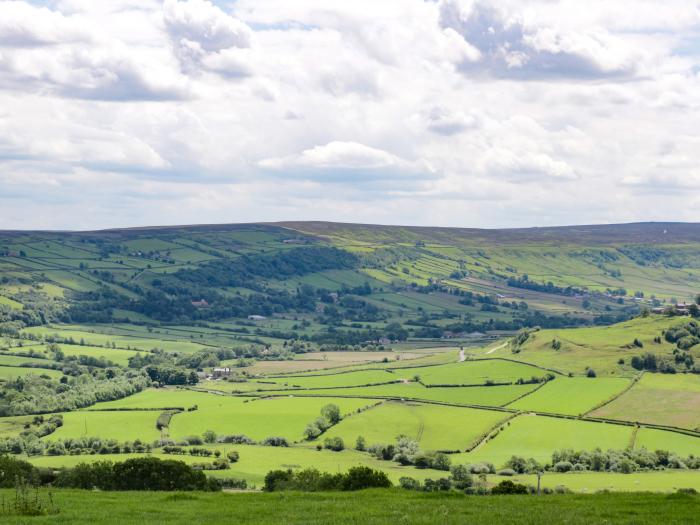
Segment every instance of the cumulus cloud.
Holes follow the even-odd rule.
[[[637,55],[619,39],[613,38],[609,33],[591,28],[585,32],[569,30],[563,31],[551,26],[539,26],[535,23],[528,24],[518,13],[507,14],[491,2],[479,1],[443,0],[440,7],[440,22],[443,27],[452,29],[458,33],[479,52],[478,58],[463,61],[459,68],[466,74],[483,72],[497,77],[526,79],[553,78],[593,79],[613,77],[629,77],[635,75]]]
[[[374,179],[382,179],[409,178],[426,174],[418,164],[406,160],[386,151],[354,142],[333,141],[329,143],[304,150],[297,154],[276,158],[264,159],[258,164],[263,168],[290,173],[300,177],[314,179],[318,178],[343,182],[355,180],[359,178]]]
[[[87,41],[91,39],[90,31],[79,22],[58,12],[45,8],[36,8],[22,1],[2,1],[0,5],[0,46],[25,47],[52,45],[61,43]]]
[[[700,202],[698,123],[700,107],[700,53],[696,35],[700,14],[696,0],[676,0],[663,4],[649,0],[493,0],[355,0],[237,0],[233,2],[198,0],[64,0],[36,1],[0,0],[0,227],[95,227],[142,223],[306,219],[482,226],[499,226],[662,219],[693,219]]]
[[[238,50],[250,47],[252,32],[248,26],[234,17],[227,14],[207,0],[165,0],[163,7],[163,20],[177,57],[185,71],[192,72],[204,67],[229,76],[247,75],[249,72],[242,53]]]

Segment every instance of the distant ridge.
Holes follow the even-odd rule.
[[[450,244],[456,240],[476,242],[514,243],[539,242],[550,244],[554,242],[591,243],[669,244],[688,242],[700,242],[700,223],[672,222],[647,222],[604,224],[491,229],[481,228],[389,225],[319,221],[282,221],[276,222],[204,224],[124,227],[94,230],[0,230],[0,234],[12,236],[27,234],[51,234],[71,235],[110,234],[131,236],[153,232],[184,231],[202,232],[207,231],[218,232],[245,229],[267,230],[280,228],[319,237],[339,237],[350,236],[355,239],[376,242],[417,242],[423,240]]]

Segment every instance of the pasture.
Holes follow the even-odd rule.
[[[686,457],[690,455],[700,456],[700,437],[696,437],[674,432],[642,427],[637,432],[635,442],[635,448],[645,448],[650,451],[663,450],[671,451],[682,457]]]
[[[505,413],[485,410],[421,404],[410,402],[393,402],[389,401],[361,413],[348,416],[337,425],[328,430],[321,438],[338,436],[342,438],[347,446],[353,446],[358,436],[364,437],[368,445],[376,443],[393,443],[399,435],[404,435],[417,441],[423,450],[442,450],[453,451],[465,449],[479,436],[507,417]]]
[[[53,440],[70,438],[97,437],[105,439],[114,439],[120,441],[130,441],[138,439],[148,443],[161,438],[161,433],[156,427],[156,421],[160,413],[159,411],[89,411],[83,410],[63,413],[63,425],[54,432],[43,439],[48,440]]]
[[[603,449],[624,449],[629,445],[633,430],[630,426],[617,425],[532,415],[521,415],[509,421],[497,435],[484,442],[471,452],[453,457],[453,461],[469,462],[488,461],[494,463],[498,469],[514,454],[527,458],[533,458],[541,462],[551,461],[551,453],[558,449],[591,450],[599,447]]]
[[[426,385],[482,385],[489,381],[497,383],[515,383],[518,379],[529,380],[534,377],[543,377],[547,372],[537,367],[500,359],[489,359],[485,360],[467,361],[434,366],[402,370],[404,374],[414,374],[420,377],[420,382]]]
[[[10,366],[0,366],[0,380],[7,381],[11,381],[28,375],[45,376],[55,379],[59,378],[64,374],[60,371],[41,368],[18,367]]]
[[[531,392],[537,385],[478,386],[472,387],[426,387],[414,382],[364,387],[353,387],[304,391],[295,392],[297,396],[330,396],[382,398],[434,401],[449,404],[500,407],[527,393]]]
[[[614,401],[593,412],[593,416],[645,423],[653,423],[690,429],[700,429],[700,375],[690,374],[663,374],[645,373],[635,386]]]
[[[571,415],[581,415],[621,392],[630,384],[630,380],[621,378],[614,378],[558,377],[532,393],[508,405],[509,408],[526,411],[546,412]]]
[[[517,354],[512,354],[510,344],[494,352],[492,356],[508,356],[521,361],[576,374],[582,376],[589,367],[595,370],[598,375],[632,375],[636,372],[629,365],[631,357],[647,351],[652,351],[657,354],[671,355],[674,346],[662,339],[662,343],[655,343],[654,338],[660,336],[663,330],[685,321],[658,315],[640,317],[610,326],[547,330],[532,332]],[[636,338],[644,345],[643,350],[632,344]],[[554,340],[560,343],[559,350],[553,346]],[[617,363],[621,358],[624,364]]]

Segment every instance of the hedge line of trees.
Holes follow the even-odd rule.
[[[564,449],[553,452],[551,462],[543,465],[532,458],[527,459],[517,456],[512,456],[505,465],[504,474],[514,473],[533,473],[547,471],[559,472],[580,471],[612,472],[629,473],[642,470],[687,469],[700,469],[700,456],[691,455],[687,457],[682,457],[674,453],[664,450],[651,451],[642,448],[630,450],[606,450],[596,449],[592,451],[575,451],[571,449]]]

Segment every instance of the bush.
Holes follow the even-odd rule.
[[[355,449],[359,451],[365,451],[366,449],[366,441],[364,437],[362,436],[358,436],[356,440]]]
[[[239,452],[235,451],[231,451],[227,453],[227,459],[232,463],[234,463],[238,461],[240,457]]]
[[[526,486],[522,484],[517,484],[510,480],[502,481],[491,489],[491,494],[498,495],[521,494],[527,494],[528,490]]]
[[[562,461],[555,463],[553,467],[555,471],[556,472],[569,472],[574,469],[573,468],[573,464],[571,462],[567,461]]]
[[[335,451],[341,451],[345,448],[343,439],[340,437],[333,437],[324,439],[324,448]]]
[[[16,459],[6,456],[0,456],[0,487],[5,488],[14,487],[17,480],[30,484],[35,484],[38,479],[38,474],[36,469],[28,462]]]
[[[212,444],[217,442],[217,435],[214,431],[210,430],[208,430],[204,432],[203,437],[205,443]]]
[[[262,444],[267,446],[286,447],[290,446],[286,438],[277,436],[272,436],[264,439]]]
[[[420,481],[413,478],[404,476],[399,479],[399,484],[401,488],[408,490],[421,490],[421,485]]]
[[[500,476],[514,476],[516,473],[516,471],[512,469],[508,468],[500,470],[499,470],[497,474]]]

